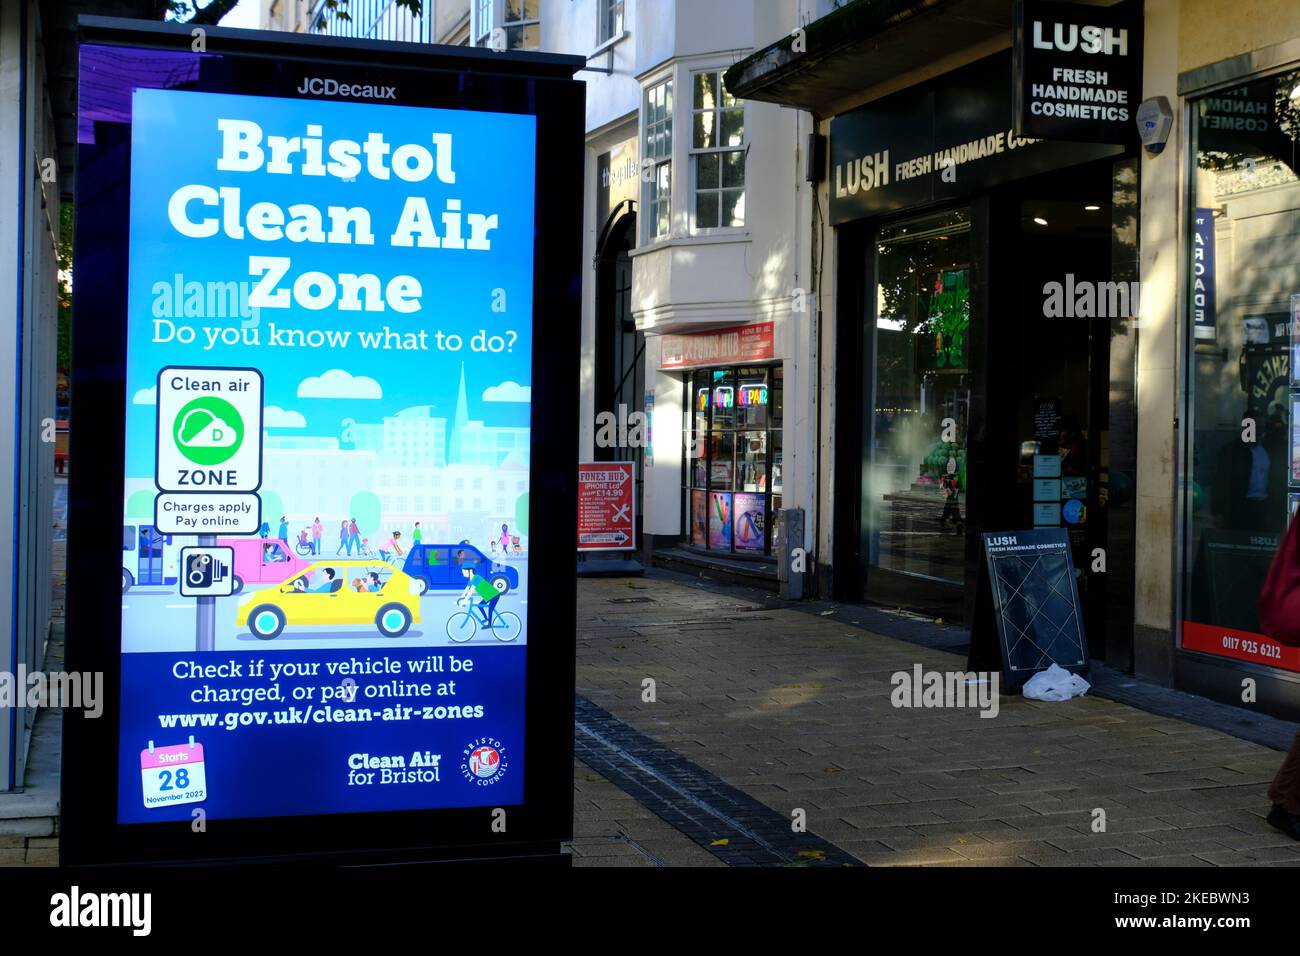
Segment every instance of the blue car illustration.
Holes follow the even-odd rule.
[[[479,574],[494,584],[503,579],[512,591],[519,587],[519,574],[515,568],[491,560],[475,547],[467,544],[420,544],[411,548],[402,567],[403,572],[415,580],[422,594],[432,590],[463,590],[466,585],[466,570]]]

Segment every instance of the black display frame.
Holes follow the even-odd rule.
[[[94,720],[71,709],[64,717],[61,860],[65,865],[188,863],[411,863],[488,858],[564,862],[559,843],[572,838],[573,709],[576,612],[576,475],[578,414],[585,87],[572,76],[586,65],[582,58],[205,27],[205,52],[193,52],[189,25],[82,16],[79,43],[147,55],[157,50],[205,58],[202,85],[182,88],[287,98],[346,99],[297,93],[304,78],[326,74],[344,83],[396,87],[389,104],[506,112],[537,116],[533,321],[536,330],[532,360],[530,536],[550,553],[530,565],[530,619],[534,621],[526,665],[524,804],[508,806],[506,832],[494,832],[492,807],[211,820],[203,832],[193,832],[190,821],[118,824],[116,791],[121,685],[119,586],[117,575],[101,573],[120,543],[123,488],[130,123],[100,123],[92,143],[79,143],[76,191],[76,270],[72,384],[78,415],[73,444],[83,466],[69,478],[67,669],[103,673],[103,714]]]

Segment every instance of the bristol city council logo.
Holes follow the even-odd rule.
[[[466,781],[478,786],[489,786],[496,783],[505,773],[508,768],[505,749],[501,741],[494,738],[482,737],[471,741],[464,749],[461,772]]]

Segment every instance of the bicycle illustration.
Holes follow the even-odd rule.
[[[456,612],[446,622],[446,633],[452,642],[463,643],[472,639],[480,627],[490,631],[499,641],[508,642],[515,640],[522,632],[522,621],[516,613],[511,611],[497,611],[488,605],[492,603],[479,597],[463,597],[455,603],[464,610]]]

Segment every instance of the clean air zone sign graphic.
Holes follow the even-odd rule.
[[[157,463],[156,480],[159,490],[182,492],[211,491],[256,491],[261,485],[262,374],[254,369],[168,367],[160,370],[157,387],[158,409]]]

